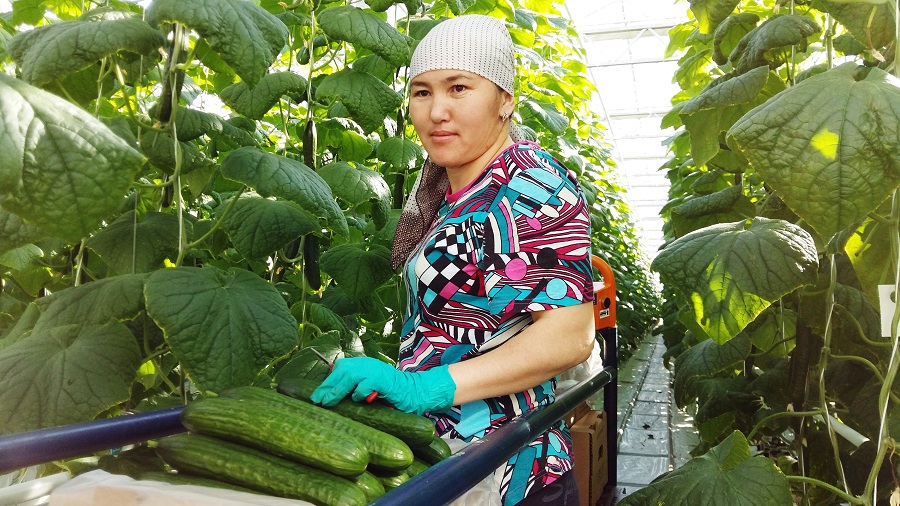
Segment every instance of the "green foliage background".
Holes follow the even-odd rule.
[[[391,361],[396,357],[404,301],[398,276],[388,266],[388,252],[403,200],[425,155],[406,116],[405,72],[413,46],[439,18],[480,12],[505,20],[517,44],[520,69],[515,120],[580,176],[591,205],[594,248],[615,268],[620,295],[619,326],[623,353],[628,351],[656,320],[659,299],[638,246],[635,227],[610,163],[598,117],[588,107],[593,92],[576,33],[551,0],[328,1],[156,0],[143,6],[122,0],[87,1],[13,0],[11,12],[0,13],[0,403],[0,435],[182,403],[194,395],[246,384],[267,384],[279,374],[324,367],[306,348],[313,342],[332,356],[365,354]]]
[[[709,504],[885,504],[898,479],[886,456],[896,451],[894,440],[899,433],[897,323],[882,325],[879,286],[896,293],[900,238],[900,144],[900,74],[896,2],[815,0],[811,1],[692,0],[686,6],[691,20],[672,29],[666,56],[679,55],[679,67],[672,79],[681,87],[661,125],[677,129],[668,142],[671,158],[662,168],[672,183],[663,213],[667,243],[652,263],[665,287],[664,323],[660,328],[675,375],[674,394],[678,406],[692,411],[701,440],[684,472],[670,473],[622,504],[694,504],[701,497],[716,496]],[[897,311],[895,298],[886,302],[885,316]],[[751,459],[748,444],[761,454]],[[737,471],[740,482],[728,478]]]

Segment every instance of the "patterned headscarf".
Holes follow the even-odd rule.
[[[442,22],[434,27],[417,46],[412,56],[409,79],[428,71],[442,69],[463,70],[477,74],[493,82],[510,94],[514,96],[515,70],[514,46],[507,28],[498,19],[482,15],[465,15]],[[437,165],[428,158],[419,172],[396,228],[391,254],[391,267],[395,270],[404,263],[429,229],[446,194],[449,183],[445,168]],[[525,139],[522,129],[510,123],[510,136],[515,143]]]

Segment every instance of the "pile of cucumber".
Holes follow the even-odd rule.
[[[401,412],[381,405],[357,403],[346,399],[333,408],[325,408],[309,403],[309,396],[318,384],[309,380],[298,379],[279,382],[278,391],[259,387],[240,387],[223,392],[218,396],[194,401],[183,410],[181,419],[188,432],[160,439],[156,448],[158,456],[181,475],[195,476],[270,495],[303,500],[323,506],[351,506],[364,505],[450,455],[450,450],[445,441],[435,435],[433,423],[425,417]]]

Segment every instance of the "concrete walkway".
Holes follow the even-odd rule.
[[[665,368],[662,357],[666,349],[661,336],[649,336],[633,356],[620,366],[618,382],[618,480],[614,493],[602,498],[600,504],[607,505],[616,503],[624,497],[645,486],[661,474],[680,466],[690,459],[689,451],[696,445],[698,437],[690,416],[675,406],[672,393],[673,373]]]

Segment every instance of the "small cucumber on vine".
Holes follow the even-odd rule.
[[[303,240],[303,274],[311,290],[318,291],[321,287],[321,272],[319,260],[320,254],[320,242],[318,237],[312,234],[307,234]]]

